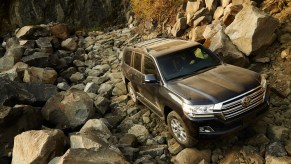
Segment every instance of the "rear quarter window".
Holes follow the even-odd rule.
[[[134,59],[134,66],[133,67],[137,70],[141,72],[141,68],[142,54],[136,53],[135,52]]]

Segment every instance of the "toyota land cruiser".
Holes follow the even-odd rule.
[[[256,120],[258,116],[268,110],[269,106],[269,97],[267,91],[266,79],[259,74],[249,70],[224,63],[218,56],[199,43],[175,39],[167,39],[159,38],[142,42],[130,47],[125,48],[123,54],[123,58],[121,66],[123,74],[123,79],[126,84],[132,100],[136,103],[140,102],[150,109],[163,119],[169,127],[171,133],[176,140],[181,144],[187,147],[194,145],[198,139],[223,136],[232,133],[241,129],[248,125],[252,120]]]

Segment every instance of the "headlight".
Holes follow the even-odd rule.
[[[183,104],[183,110],[185,114],[189,117],[213,117],[213,111],[214,105],[193,105]]]
[[[260,83],[262,87],[262,88],[266,89],[267,86],[267,82],[265,77],[261,75],[261,83]]]

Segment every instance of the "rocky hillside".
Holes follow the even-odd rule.
[[[177,14],[177,19],[172,24],[156,25],[151,22],[143,22],[131,16],[127,28],[107,32],[95,31],[86,32],[82,31],[74,31],[71,26],[63,23],[51,23],[44,25],[25,26],[20,28],[11,36],[0,37],[0,163],[91,163],[267,163],[271,164],[284,163],[291,163],[291,62],[290,11],[291,3],[287,1],[268,0],[261,3],[241,0],[224,0],[218,1],[205,0],[189,1],[185,4],[185,10]],[[201,42],[214,51],[221,54],[227,62],[246,67],[264,74],[268,77],[271,96],[270,110],[265,116],[258,120],[248,128],[236,134],[217,140],[202,141],[194,148],[184,148],[174,140],[168,131],[164,122],[148,109],[142,105],[135,105],[128,96],[126,87],[123,83],[120,71],[121,52],[124,47],[138,41],[162,35],[170,37],[174,36]]]

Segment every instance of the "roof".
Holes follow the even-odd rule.
[[[160,56],[183,49],[197,45],[199,45],[199,43],[195,42],[182,40],[176,39],[157,38],[156,38],[154,39],[153,39],[145,41],[135,44],[134,48],[141,48],[143,49],[153,56],[156,57]]]

